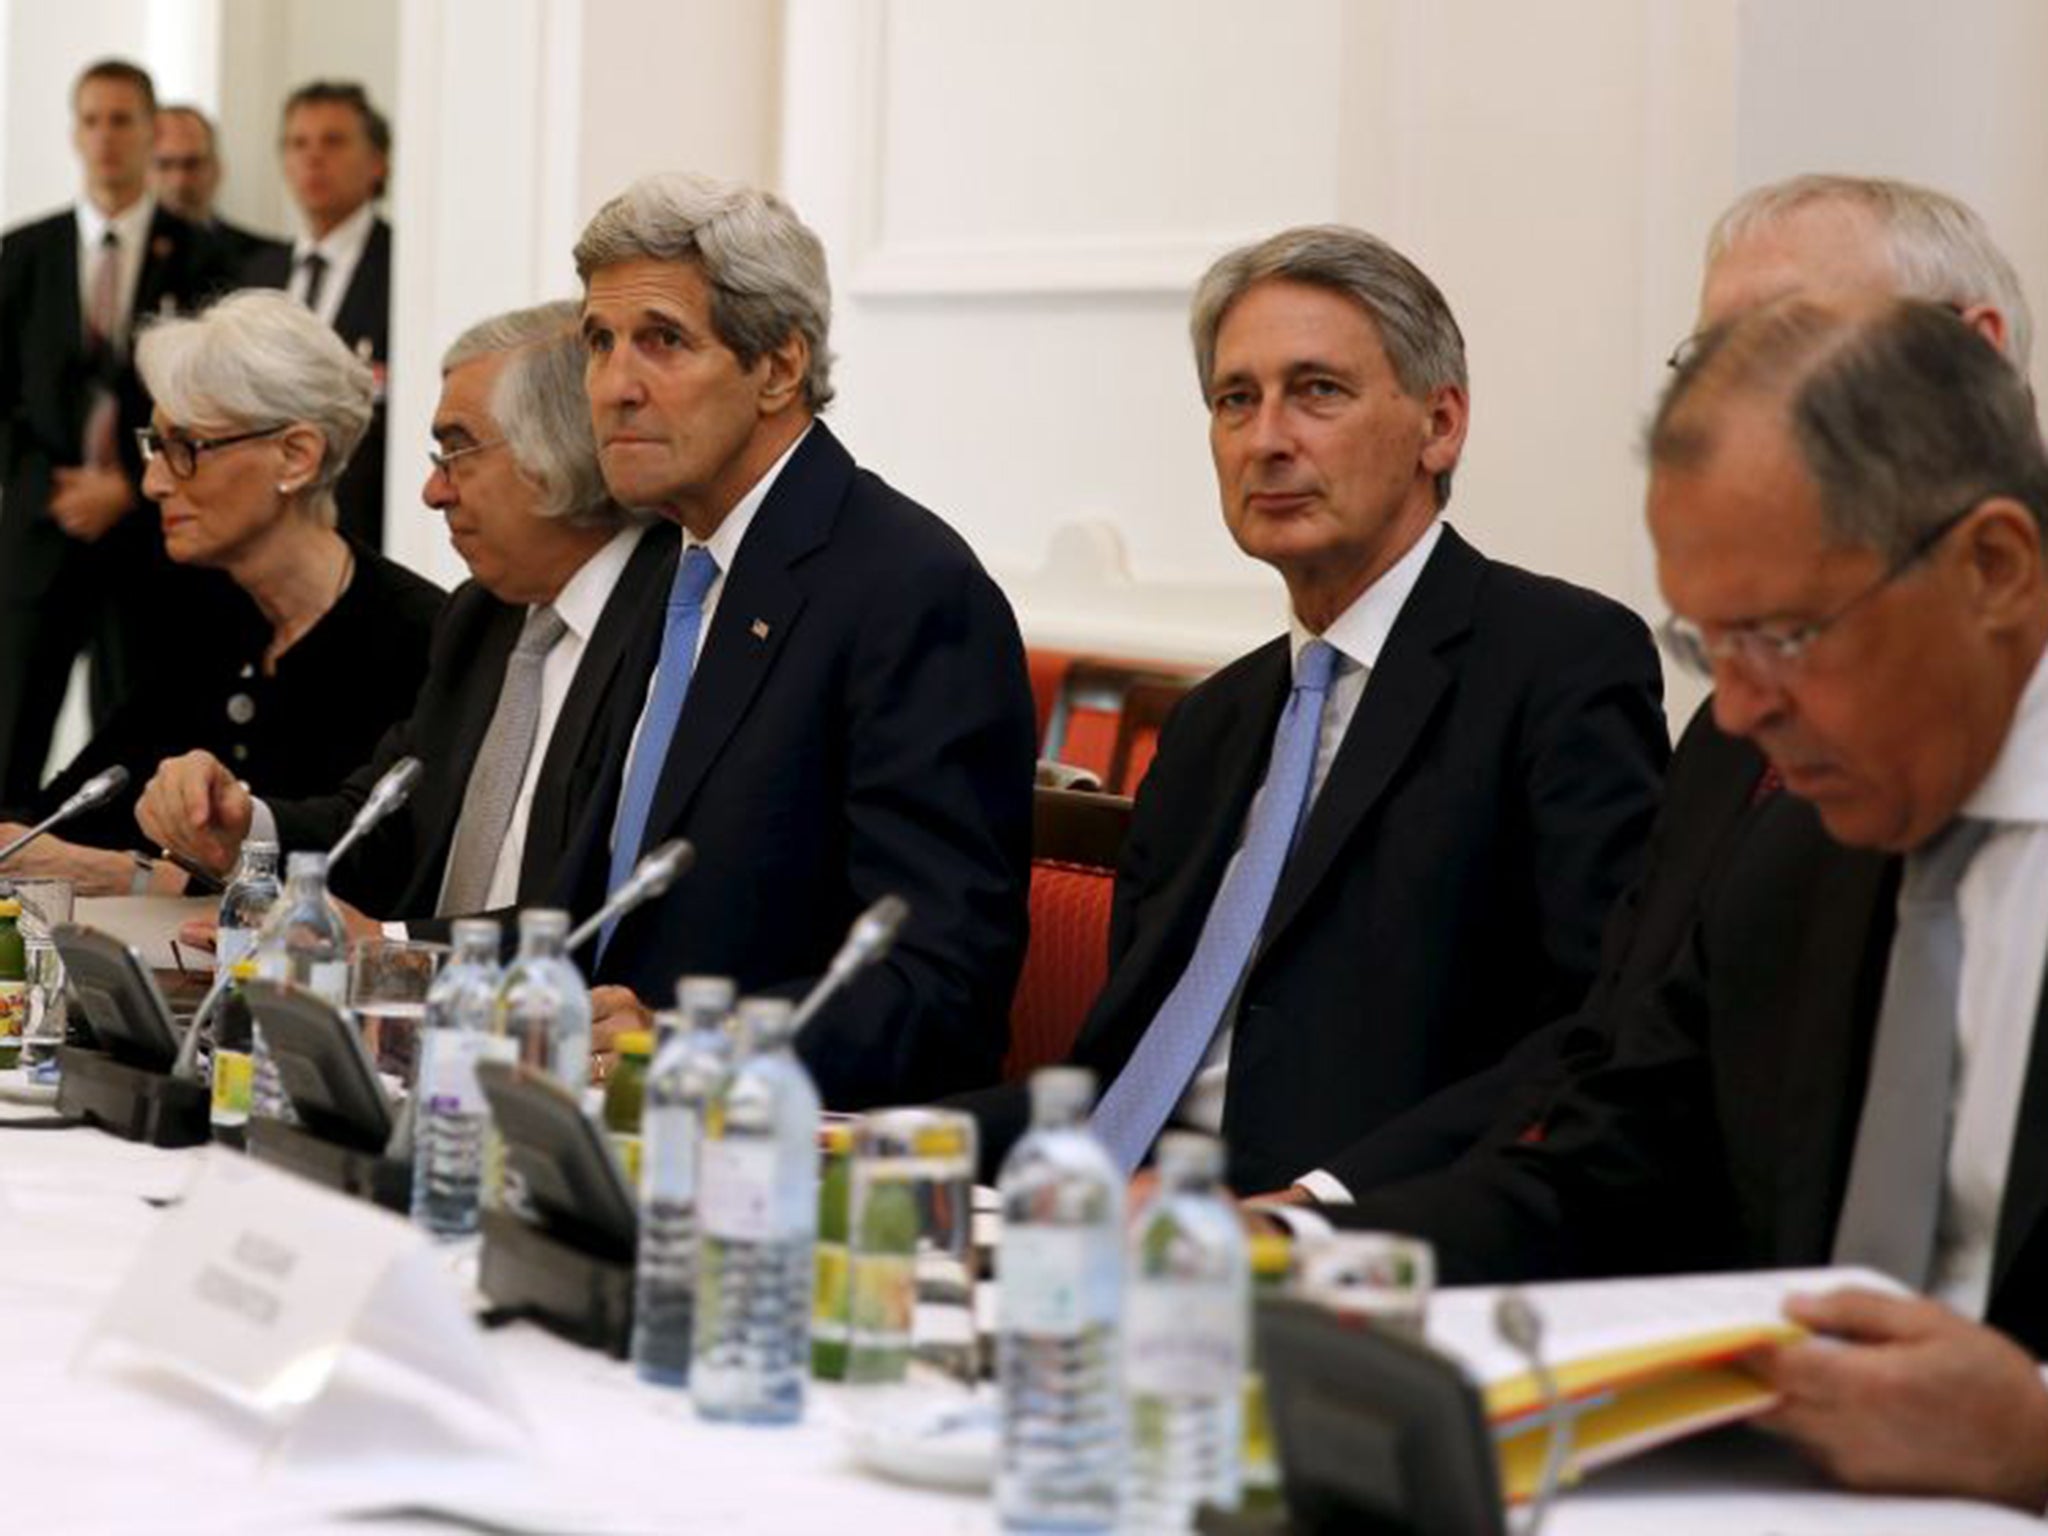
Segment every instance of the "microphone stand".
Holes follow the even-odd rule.
[[[568,935],[565,952],[572,954],[610,922],[665,891],[694,862],[695,849],[686,839],[675,839],[656,848],[642,857],[629,876],[600,908]]]
[[[114,766],[90,779],[48,816],[0,849],[0,864],[55,827],[84,811],[101,804],[124,787],[130,778],[125,767]]]
[[[1523,1292],[1509,1288],[1496,1300],[1494,1320],[1497,1334],[1527,1361],[1541,1397],[1542,1416],[1547,1422],[1547,1447],[1539,1478],[1519,1536],[1538,1536],[1558,1492],[1573,1438],[1575,1411],[1564,1402],[1557,1379],[1542,1351],[1542,1317]]]
[[[342,836],[328,852],[328,862],[331,867],[358,841],[391,813],[403,805],[420,777],[422,765],[418,758],[409,756],[401,759],[382,775]]]
[[[859,971],[886,956],[909,913],[908,903],[896,895],[886,895],[874,903],[856,919],[825,973],[798,1005],[790,1021],[793,1032],[805,1026]]]

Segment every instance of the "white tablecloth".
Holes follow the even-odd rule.
[[[374,1369],[352,1365],[287,1437],[183,1386],[99,1351],[82,1368],[73,1361],[95,1310],[120,1277],[190,1169],[189,1155],[138,1148],[88,1130],[11,1129],[0,1123],[0,1483],[0,1532],[144,1532],[447,1531],[448,1526],[399,1515],[406,1507],[454,1506],[497,1516],[512,1530],[603,1532],[850,1533],[855,1536],[963,1536],[997,1529],[985,1499],[897,1486],[859,1471],[844,1452],[837,1423],[850,1407],[847,1392],[817,1391],[805,1423],[789,1428],[728,1428],[698,1423],[683,1396],[642,1386],[626,1367],[521,1324],[488,1336],[532,1427],[526,1439],[377,1392]],[[1667,1536],[1985,1533],[2041,1531],[2038,1523],[1983,1506],[1856,1498],[1828,1491],[1779,1446],[1737,1431],[1667,1450],[1603,1473],[1560,1506],[1549,1528],[1560,1536]],[[0,1122],[45,1111],[0,1102]],[[368,1527],[345,1517],[372,1510],[393,1513]]]

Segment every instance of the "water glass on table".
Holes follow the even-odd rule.
[[[446,945],[412,940],[372,939],[357,942],[351,949],[348,999],[365,1044],[381,1075],[411,1092],[417,1081],[420,1031],[430,986],[450,953]]]
[[[1350,1318],[1422,1342],[1435,1280],[1435,1253],[1429,1242],[1399,1234],[1380,1232],[1337,1232],[1302,1243],[1297,1262],[1296,1294]]]
[[[850,1324],[847,1379],[851,1384],[902,1382],[913,1359],[966,1383],[975,1378],[979,1355],[973,1315],[972,1180],[976,1162],[976,1127],[972,1117],[955,1111],[917,1108],[879,1111],[864,1116],[855,1127],[849,1204]]]
[[[27,1009],[22,1038],[21,1065],[30,1081],[53,1083],[57,1073],[57,1050],[66,1036],[65,970],[52,940],[53,929],[72,920],[74,891],[71,881],[57,878],[25,877],[0,880],[0,894],[12,894],[21,904],[19,923],[26,954]]]

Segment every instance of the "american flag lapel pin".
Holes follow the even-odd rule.
[[[766,620],[755,618],[750,627],[751,633],[758,640],[766,641],[770,633],[770,626]]]

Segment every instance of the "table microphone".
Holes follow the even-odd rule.
[[[117,765],[103,770],[89,779],[50,815],[0,850],[0,862],[4,862],[28,844],[59,824],[110,799],[128,784],[130,777],[127,768]]]
[[[389,815],[404,804],[422,773],[422,763],[417,757],[407,756],[394,763],[377,781],[345,832],[327,854],[330,867],[363,836]]]
[[[1539,1311],[1522,1291],[1509,1288],[1498,1297],[1493,1311],[1496,1334],[1527,1361],[1540,1395],[1542,1416],[1548,1423],[1546,1453],[1520,1536],[1538,1536],[1559,1488],[1572,1440],[1574,1420],[1571,1408],[1564,1401],[1555,1375],[1545,1358],[1542,1346],[1543,1323]]]
[[[894,894],[883,896],[856,918],[845,940],[820,979],[800,1003],[792,1017],[792,1029],[800,1029],[859,971],[886,956],[910,910],[907,902]]]
[[[572,954],[611,921],[666,891],[676,878],[689,869],[695,858],[694,846],[685,839],[674,839],[643,855],[627,878],[596,912],[569,934],[565,951]]]

